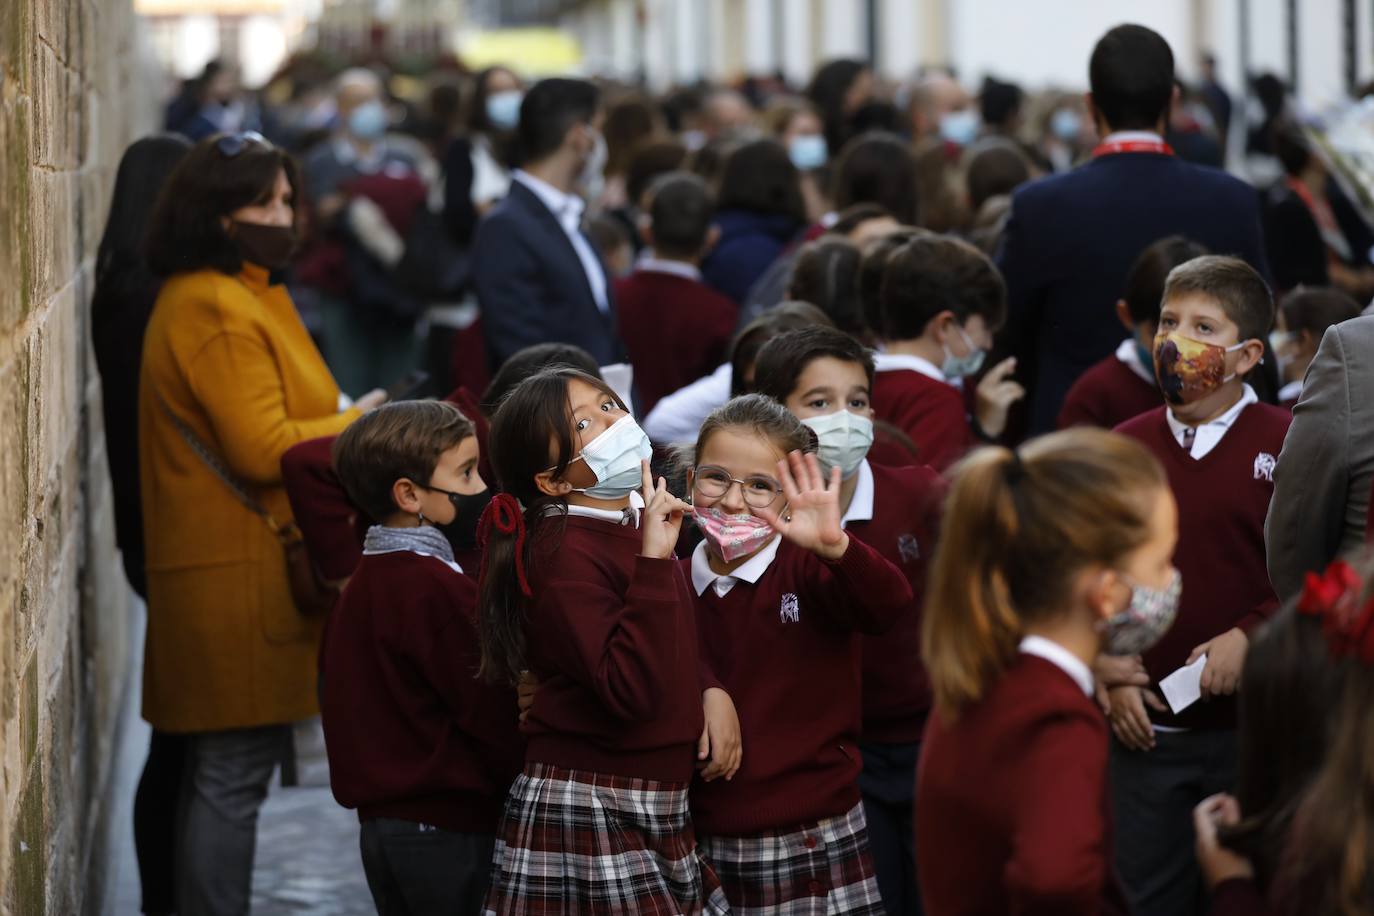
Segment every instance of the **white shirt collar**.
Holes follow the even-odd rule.
[[[723,597],[741,580],[754,584],[762,577],[776,557],[782,538],[779,533],[730,575],[718,575],[710,568],[706,542],[699,543],[692,556],[691,565],[691,576],[694,589],[699,596],[705,593],[706,588],[714,584],[717,596]]]
[[[588,518],[609,522],[618,525],[632,524],[635,529],[639,527],[640,517],[644,504],[642,494],[638,491],[631,491],[629,498],[629,508],[625,510],[612,510],[574,505],[567,505],[567,515]],[[555,507],[553,511],[560,511]]]
[[[1242,396],[1232,407],[1215,419],[1195,427],[1195,434],[1190,456],[1196,460],[1203,457],[1216,447],[1243,410],[1249,405],[1258,402],[1258,397],[1253,389],[1247,383],[1243,388]],[[1171,431],[1181,447],[1185,441],[1185,433],[1190,427],[1177,419],[1171,406],[1166,411],[1166,418]]]
[[[1132,130],[1112,132],[1101,141],[1103,144],[1141,142],[1163,143],[1163,139],[1159,134],[1152,131]]]
[[[883,352],[879,352],[874,355],[875,363],[875,371],[879,372],[899,370],[907,370],[914,371],[938,381],[949,383],[942,370],[925,358],[909,354],[898,354]]]
[[[1115,353],[1115,357],[1139,377],[1153,386],[1157,383],[1153,372],[1153,367],[1147,367],[1142,361],[1136,345],[1136,341],[1133,336],[1123,341]]]
[[[579,226],[585,203],[580,196],[562,191],[545,181],[521,169],[516,169],[512,174],[512,178],[522,184],[535,194],[565,227],[570,226],[573,232]]]
[[[702,277],[700,270],[694,265],[685,262],[651,257],[640,258],[636,265],[636,270],[668,274],[700,282]]]
[[[857,472],[858,480],[848,509],[841,519],[841,526],[844,527],[851,522],[871,521],[873,517],[875,490],[874,479],[871,466],[865,458],[861,463]]]
[[[1299,379],[1285,384],[1278,392],[1277,399],[1282,402],[1298,399],[1302,393],[1303,387],[1303,379]]]
[[[1094,680],[1091,670],[1083,661],[1059,644],[1038,635],[1028,635],[1021,640],[1018,648],[1021,653],[1035,656],[1044,659],[1059,668],[1075,682],[1086,695],[1093,696]]]

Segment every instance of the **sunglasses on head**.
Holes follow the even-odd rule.
[[[223,135],[216,141],[216,147],[220,154],[227,158],[234,158],[241,154],[249,144],[260,144],[266,146],[270,146],[266,138],[256,131],[246,131]]]

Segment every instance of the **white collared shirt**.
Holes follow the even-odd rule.
[[[639,260],[635,266],[635,270],[668,274],[679,277],[700,282],[702,278],[701,272],[696,266],[686,262],[652,257],[647,257]]]
[[[1301,395],[1303,388],[1303,379],[1299,379],[1285,384],[1278,392],[1277,398],[1280,403],[1291,401],[1296,401]]]
[[[606,314],[609,310],[606,275],[590,243],[581,231],[581,220],[586,204],[578,195],[565,192],[523,170],[517,169],[512,174],[513,180],[518,181],[538,197],[554,216],[565,233],[580,260],[599,309]]]
[[[1135,337],[1125,339],[1115,352],[1115,357],[1139,377],[1151,385],[1156,385],[1156,380],[1152,366],[1146,366],[1142,361],[1137,347]]]
[[[841,518],[841,528],[846,527],[849,522],[871,521],[873,517],[875,494],[874,478],[869,462],[864,458],[857,471],[858,479],[849,507]]]
[[[1248,384],[1243,386],[1243,393],[1238,402],[1217,418],[1193,428],[1175,418],[1172,406],[1166,410],[1166,418],[1172,434],[1182,447],[1185,443],[1185,434],[1190,429],[1195,429],[1195,436],[1189,455],[1195,460],[1199,460],[1215,448],[1245,407],[1258,401],[1258,396]]]
[[[1101,140],[1102,144],[1143,142],[1154,143],[1164,143],[1163,138],[1159,134],[1152,131],[1134,130],[1125,130],[1111,133]]]
[[[632,524],[635,528],[639,527],[641,512],[645,504],[641,493],[636,490],[629,494],[629,510],[612,510],[568,504],[567,509],[567,515],[589,518],[608,522],[618,525]]]
[[[883,352],[874,353],[875,368],[876,372],[904,370],[914,371],[938,381],[949,383],[942,370],[929,361],[922,357],[910,354],[899,354]]]
[[[712,586],[719,597],[725,597],[739,580],[754,584],[763,576],[775,558],[783,538],[779,533],[731,574],[723,575],[715,573],[711,568],[706,542],[699,543],[692,556],[691,567],[691,576],[694,589],[699,596],[703,594],[708,586]]]
[[[660,399],[643,422],[642,427],[655,444],[677,444],[694,442],[701,425],[709,414],[729,400],[732,377],[732,365],[727,361],[709,375],[697,380],[677,391]]]
[[[1053,664],[1074,680],[1087,696],[1092,696],[1094,691],[1094,678],[1090,668],[1080,659],[1061,645],[1039,635],[1029,635],[1020,640],[1019,649],[1021,653],[1039,657]]]

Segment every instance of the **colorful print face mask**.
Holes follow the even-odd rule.
[[[1177,334],[1160,332],[1155,339],[1154,364],[1159,386],[1166,402],[1176,405],[1193,403],[1213,393],[1235,375],[1226,373],[1226,354],[1242,349],[1244,342],[1228,347],[1197,341]]]
[[[715,507],[703,508],[697,507],[694,512],[695,521],[705,537],[709,549],[727,563],[752,554],[769,542],[776,533],[768,522],[749,513],[739,514],[728,514]]]
[[[1140,654],[1150,649],[1169,631],[1177,616],[1181,592],[1181,574],[1176,569],[1169,585],[1162,589],[1153,588],[1133,583],[1131,601],[1125,609],[1103,623],[1103,651],[1110,655],[1123,656]]]

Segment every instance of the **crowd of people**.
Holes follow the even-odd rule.
[[[142,712],[154,729],[133,820],[146,913],[241,914],[249,907],[257,814],[278,766],[289,786],[303,723],[321,722],[334,797],[361,818],[361,866],[381,916],[466,913],[859,914],[1374,914],[1374,602],[1367,542],[1374,468],[1363,373],[1374,373],[1372,229],[1330,174],[1280,83],[1254,81],[1266,118],[1244,136],[1210,60],[1198,86],[1180,83],[1169,44],[1149,28],[1123,24],[1100,38],[1087,65],[1088,94],[1031,94],[992,77],[974,95],[945,71],[889,88],[860,60],[829,61],[800,93],[771,78],[650,95],[633,87],[562,77],[526,83],[512,67],[437,74],[419,106],[375,65],[328,76],[299,64],[252,97],[216,64],[168,106],[168,133],[138,141],[124,155],[99,256],[92,318],[125,570],[148,607]],[[1259,188],[1218,168],[1229,146],[1271,161],[1274,183]]]

